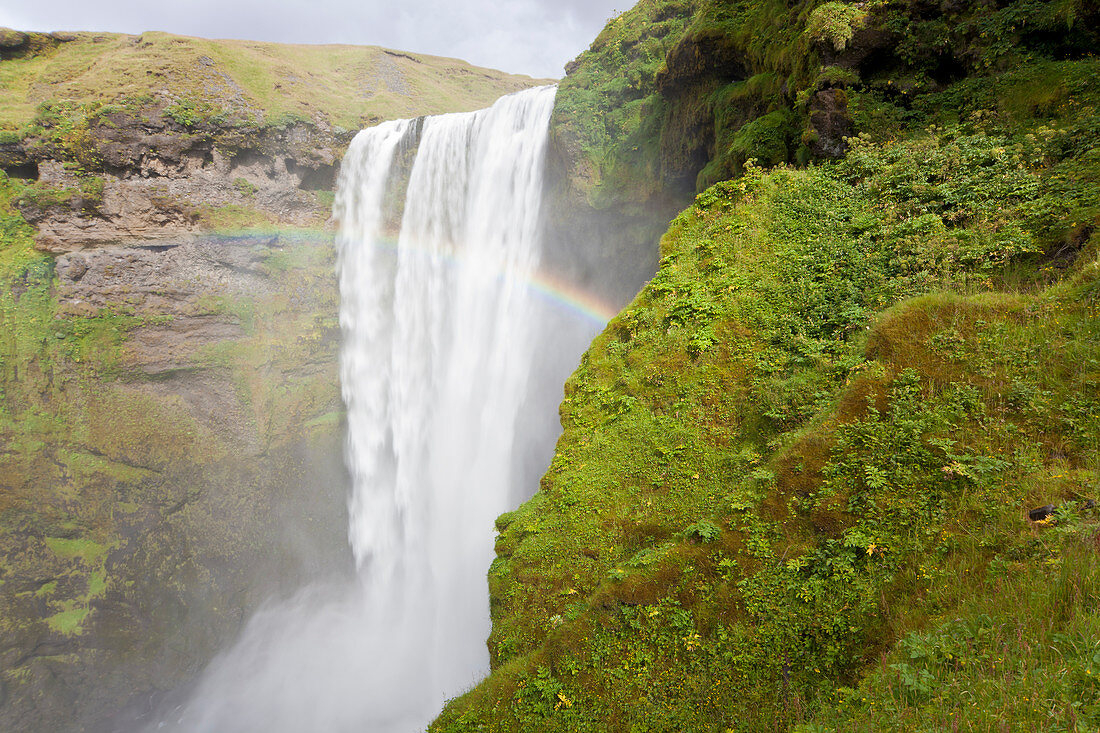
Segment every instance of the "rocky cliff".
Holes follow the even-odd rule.
[[[133,726],[164,694],[194,676],[258,603],[309,578],[349,571],[345,537],[342,411],[336,365],[339,335],[330,210],[340,157],[355,128],[381,119],[477,108],[534,80],[468,66],[463,62],[375,49],[207,41],[166,35],[36,34],[0,33],[0,282],[0,558],[0,727],[16,730],[110,730]]]

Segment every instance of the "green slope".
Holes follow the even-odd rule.
[[[564,432],[536,497],[498,521],[497,557],[489,571],[493,621],[490,678],[447,706],[432,731],[1094,730],[1100,723],[1098,554],[1100,481],[1100,126],[1100,64],[1085,5],[1070,3],[957,4],[950,9],[900,2],[861,6],[806,2],[794,7],[711,2],[698,11],[679,47],[707,35],[743,65],[731,84],[772,105],[737,107],[717,79],[689,94],[670,88],[653,98],[653,109],[696,102],[713,114],[749,115],[732,140],[721,136],[696,170],[722,178],[670,224],[657,275],[596,340],[567,384],[561,411]],[[855,136],[837,162],[812,153],[807,90],[840,90]],[[843,81],[829,72],[820,43],[840,44],[867,10],[894,36],[871,65],[853,64]],[[630,135],[651,135],[650,171],[675,115],[646,133],[643,125],[587,148],[612,157]],[[781,156],[761,130],[773,123],[788,127]],[[1048,522],[1030,522],[1027,510],[1050,503],[1059,510]],[[685,80],[684,59],[672,51],[664,75]],[[768,65],[779,80],[758,79]]]
[[[100,33],[53,34],[67,40],[32,33],[17,50],[4,49],[0,70],[0,129],[16,130],[30,121],[41,103],[66,101],[112,103],[157,98],[166,103],[182,103],[249,118],[256,122],[292,116],[323,121],[352,130],[380,120],[483,108],[502,95],[534,84],[532,78],[476,67],[459,60],[363,46],[277,44],[251,41],[201,39],[148,31],[138,36]]]

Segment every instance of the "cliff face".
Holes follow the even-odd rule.
[[[663,65],[630,94],[632,62],[650,58],[623,41],[622,62],[581,85],[583,66],[603,54],[599,44],[578,62],[559,93],[558,149],[584,204],[618,222],[631,202],[652,205],[657,191],[699,192],[663,235],[656,275],[595,341],[567,385],[560,411],[564,432],[536,497],[498,520],[497,557],[489,571],[493,621],[491,677],[446,708],[431,731],[737,730],[1059,729],[1100,722],[1093,668],[1100,627],[1098,321],[1100,134],[1095,4],[1023,1],[1000,3],[700,2],[671,27],[659,14],[677,3],[644,3],[609,26],[605,40],[637,20],[631,39],[664,27]]]
[[[208,237],[165,249],[162,244],[105,247],[55,259],[30,251],[30,231],[22,231],[25,265],[12,278],[1,316],[7,337],[3,350],[4,401],[0,419],[6,450],[0,459],[4,571],[0,600],[4,629],[4,718],[17,729],[81,730],[131,709],[141,710],[160,694],[192,676],[264,597],[308,577],[346,567],[341,510],[345,490],[335,356],[339,344],[330,242],[322,237]]]
[[[689,1],[659,2],[644,0],[612,21],[588,49],[566,67],[567,75],[561,82],[550,128],[546,209],[547,265],[621,304],[627,303],[656,268],[657,240],[674,214],[690,200],[690,190],[666,178],[660,168],[654,121],[663,105],[656,84],[667,53],[687,29],[695,4]]]
[[[2,52],[6,85],[0,128],[0,164],[11,176],[35,182],[14,203],[38,231],[36,243],[44,251],[61,252],[143,238],[180,238],[192,233],[246,225],[317,226],[327,219],[340,156],[357,128],[387,118],[482,108],[502,94],[534,84],[531,79],[475,68],[455,60],[413,56],[374,48],[284,46],[242,42],[215,42],[152,33],[134,37],[105,34],[9,34]]]
[[[477,108],[534,80],[471,67],[462,62],[365,48],[215,42],[156,34],[27,34],[5,31],[0,38],[0,290],[0,661],[0,712],[7,726],[21,730],[95,730],[134,725],[167,692],[195,675],[259,602],[310,579],[347,571],[342,412],[337,370],[339,332],[330,209],[339,160],[354,128],[379,119]]]
[[[14,202],[26,220],[37,228],[36,245],[43,251],[59,253],[140,239],[171,238],[179,240],[219,227],[261,224],[306,227],[323,225],[328,215],[339,159],[351,133],[336,134],[331,128],[301,121],[276,127],[246,125],[226,127],[213,120],[199,119],[182,124],[157,106],[118,111],[98,109],[45,109],[39,117],[42,126],[6,150],[11,169],[35,171],[36,181]]]
[[[877,140],[900,134],[933,103],[954,104],[940,95],[968,79],[1035,58],[1080,58],[1096,51],[1096,9],[1089,3],[1073,2],[1058,11],[1043,3],[992,8],[965,2],[824,3],[817,0],[741,4],[708,0],[644,0],[610,22],[589,49],[566,67],[551,128],[550,241],[560,250],[589,263],[624,304],[655,270],[656,244],[668,221],[696,195],[713,183],[742,175],[749,159],[762,166],[799,165],[844,157],[848,138],[865,132]]]

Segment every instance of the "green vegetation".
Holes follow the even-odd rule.
[[[942,622],[924,632],[907,633],[859,687],[841,690],[835,707],[824,706],[818,723],[823,729],[874,730],[943,730],[956,726],[961,730],[995,730],[1006,723],[1020,730],[1089,729],[1100,721],[1100,691],[1096,673],[1100,658],[1100,627],[1095,609],[1100,580],[1096,546],[1073,541],[1060,547],[1062,553],[998,570],[977,600],[962,603],[959,618]]]
[[[72,539],[47,537],[44,542],[54,554],[64,559],[78,558],[87,563],[93,562],[102,557],[107,550],[104,546],[87,539]]]
[[[852,39],[855,31],[867,18],[867,11],[862,7],[842,2],[833,1],[816,7],[809,16],[806,33],[814,41],[829,41],[835,51],[843,51]]]
[[[82,629],[82,624],[89,614],[89,610],[86,606],[64,611],[61,611],[51,616],[46,619],[47,623],[52,630],[64,635],[69,635],[80,633]]]
[[[568,383],[561,411],[564,433],[536,496],[498,521],[497,557],[490,569],[492,675],[446,707],[432,731],[640,731],[1091,730],[1100,725],[1097,679],[1100,662],[1100,364],[1100,126],[1100,69],[1091,32],[1069,23],[1057,38],[1046,32],[1085,6],[1038,2],[962,7],[939,40],[929,35],[939,10],[920,15],[907,2],[861,6],[703,3],[667,59],[649,108],[665,127],[637,124],[584,149],[607,173],[635,135],[650,136],[635,172],[660,170],[676,107],[705,103],[720,142],[699,180],[717,180],[670,224],[656,276],[595,341]],[[809,104],[820,89],[840,89],[853,125],[840,160],[813,162]],[[683,44],[726,50],[745,67],[742,80],[698,86]],[[872,76],[855,65],[825,65],[827,52],[863,53],[862,24],[900,34]],[[1007,45],[989,40],[995,29],[1012,19],[1017,24]],[[1040,523],[1028,519],[1028,509],[1050,503],[1058,510]],[[631,183],[619,195],[650,195]],[[958,55],[971,60],[943,76]],[[603,90],[613,84],[588,67]]]
[[[248,197],[254,195],[258,189],[255,184],[242,177],[234,179],[233,186],[242,195]]]
[[[1003,4],[961,3],[944,12],[907,0],[857,4],[816,0],[743,2],[723,0],[644,0],[608,25],[591,47],[575,61],[561,86],[553,124],[565,147],[576,146],[572,183],[596,209],[646,201],[661,191],[699,191],[716,182],[741,175],[745,161],[800,164],[843,151],[842,135],[861,132],[886,137],[902,126],[929,125],[956,108],[950,100],[930,96],[953,84],[957,94],[970,83],[987,85],[991,74],[1016,72],[1047,59],[1086,59],[1100,47],[1097,10],[1085,1],[1020,0]],[[837,111],[822,119],[817,92],[840,93]],[[1040,103],[1055,90],[1033,86],[1015,92],[1030,103]],[[830,129],[829,121],[850,116],[854,131]]]
[[[208,40],[149,31],[139,36],[78,32],[73,40],[62,43],[41,34],[33,34],[24,53],[0,61],[0,129],[17,130],[31,121],[40,105],[51,101],[97,103],[114,108],[154,105],[165,107],[165,113],[185,128],[213,118],[236,118],[277,125],[294,118],[327,122],[348,129],[357,129],[372,120],[481,108],[501,95],[531,85],[531,79],[478,68],[455,59],[393,53],[374,47],[292,45],[230,40]]]
[[[253,228],[271,227],[276,224],[275,216],[267,212],[236,204],[227,204],[219,207],[204,206],[200,210],[199,217],[204,227],[213,231],[238,231]]]
[[[648,189],[656,187],[653,162],[657,157],[657,133],[651,120],[660,104],[656,92],[656,79],[664,64],[665,56],[683,35],[696,4],[691,0],[642,0],[636,6],[611,20],[589,49],[567,67],[569,74],[560,84],[551,132],[561,139],[564,147],[577,146],[579,157],[574,175],[593,206],[601,209],[616,203],[644,198]]]

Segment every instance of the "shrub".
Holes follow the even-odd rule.
[[[234,180],[233,185],[236,190],[243,196],[250,197],[254,195],[258,189],[256,185],[242,177],[239,177]]]
[[[829,41],[836,51],[843,51],[867,16],[867,12],[858,6],[843,2],[828,2],[814,9],[809,18],[806,33],[812,40],[820,42]]]

